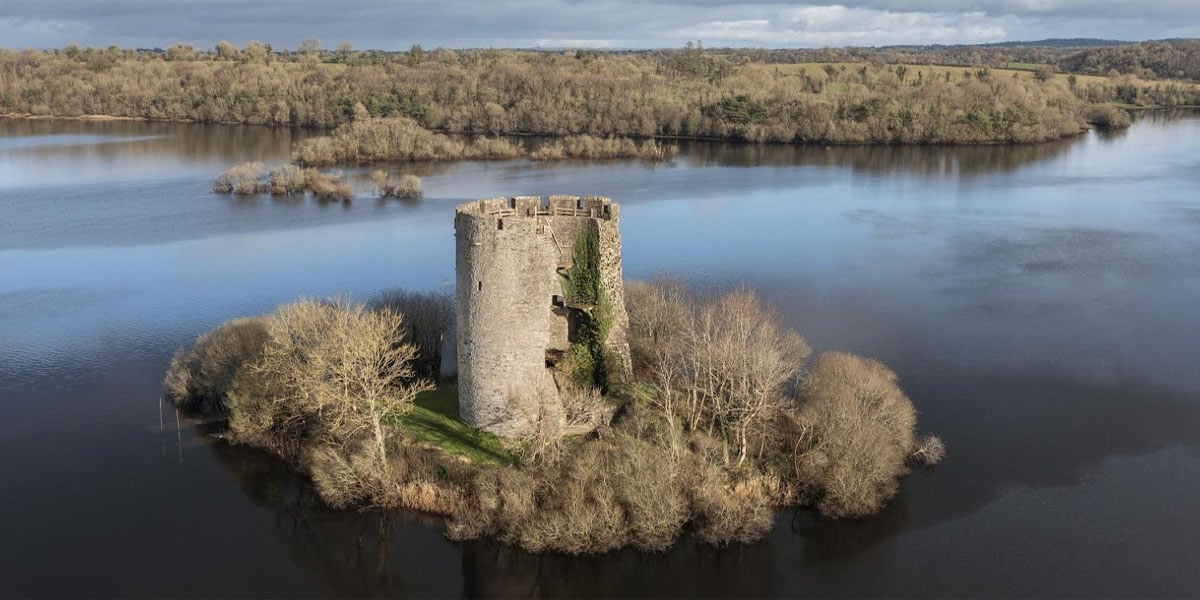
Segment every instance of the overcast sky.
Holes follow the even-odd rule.
[[[1059,37],[1093,37],[1134,40],[1200,36],[1200,0],[848,0],[838,3],[796,1],[686,0],[0,0],[0,47],[59,47],[67,44],[163,47],[178,41],[208,48],[223,38],[240,46],[252,39],[294,49],[305,36],[317,36],[329,49],[346,40],[357,48],[406,49],[415,42],[427,47],[586,47],[609,48],[679,47],[687,40],[702,40],[706,46],[808,47],[861,45],[981,43]]]

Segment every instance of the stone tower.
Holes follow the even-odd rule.
[[[626,337],[628,322],[623,293],[618,204],[607,198],[556,195],[545,198],[534,196],[486,199],[462,204],[456,208],[457,352],[460,418],[471,425],[502,435],[516,435],[528,431],[539,418],[562,418],[563,410],[553,368],[578,338],[579,312],[591,307],[571,305],[564,288],[564,275],[572,271],[578,238],[587,235],[597,242],[598,285],[611,307],[611,327],[603,345],[618,364],[609,367],[629,372],[629,350]]]

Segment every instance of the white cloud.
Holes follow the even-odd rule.
[[[781,9],[769,18],[704,22],[675,30],[676,36],[689,39],[694,38],[705,40],[709,45],[766,43],[774,45],[785,44],[808,46],[873,45],[940,43],[944,44],[997,42],[1007,39],[1006,22],[1012,18],[990,16],[981,12],[953,13],[905,12],[829,5],[825,6],[809,6]]]
[[[542,38],[537,40],[534,46],[538,48],[582,48],[589,49],[612,48],[619,48],[628,45],[626,41],[611,39],[578,39]]]
[[[0,18],[0,47],[10,47],[43,46],[42,40],[49,39],[73,41],[77,39],[85,39],[91,30],[86,24],[68,21],[34,18]]]

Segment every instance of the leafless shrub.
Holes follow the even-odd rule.
[[[774,511],[769,487],[760,477],[731,481],[726,473],[711,466],[705,466],[700,482],[693,489],[696,518],[696,534],[699,539],[712,544],[723,544],[733,542],[747,543],[761,538],[771,527]]]
[[[579,434],[592,431],[609,420],[613,411],[609,404],[602,395],[600,390],[594,387],[584,388],[575,387],[560,390],[560,398],[563,406],[564,422],[564,429],[567,434]]]
[[[241,195],[250,195],[265,191],[266,185],[260,181],[265,169],[261,162],[249,162],[226,169],[213,183],[213,191],[219,193],[233,193]]]
[[[597,137],[584,134],[566,137],[544,145],[529,156],[534,160],[549,160],[565,158],[580,159],[597,159],[630,158],[639,156],[638,148],[635,142],[629,138],[619,137]]]
[[[328,174],[310,168],[305,170],[305,186],[317,199],[336,201],[350,201],[353,197],[353,189],[341,176]]]
[[[653,162],[668,161],[678,153],[678,149],[675,145],[661,144],[652,139],[639,144],[630,138],[617,136],[601,137],[584,134],[570,136],[545,143],[529,154],[530,158],[535,161],[556,160],[567,158],[597,160],[601,159],[638,158]]]
[[[1132,124],[1132,120],[1128,112],[1110,104],[1090,106],[1085,115],[1087,121],[1102,130],[1114,130],[1126,128]]]
[[[926,466],[932,466],[938,464],[945,456],[945,444],[937,435],[926,435],[918,441],[916,448],[910,457]]]
[[[538,500],[539,511],[536,519],[528,519],[519,530],[519,544],[527,550],[537,552],[551,549],[571,554],[592,554],[605,552],[620,547],[626,542],[628,533],[626,518],[613,485],[607,444],[581,444],[569,459],[554,467],[558,471],[549,474],[553,487],[541,485]]]
[[[245,318],[229,321],[200,336],[189,349],[178,351],[170,363],[164,383],[167,398],[180,406],[210,414],[223,411],[226,406],[228,393],[235,377],[245,366],[257,361],[267,337],[265,321],[259,318]]]
[[[414,175],[403,175],[395,189],[395,195],[400,198],[411,199],[415,199],[421,197],[422,193],[422,182],[420,178]]]
[[[631,543],[645,550],[660,551],[667,549],[678,537],[684,525],[691,518],[691,507],[685,489],[685,466],[663,447],[629,435],[618,435],[614,441],[615,456],[611,464],[616,497],[626,515],[628,534]]]
[[[553,551],[574,554],[597,554],[630,544],[649,550],[663,550],[677,538],[692,514],[681,466],[663,448],[620,432],[611,438],[570,444],[557,462],[518,468],[505,467],[481,472],[470,487],[470,506],[450,523],[450,535],[458,540],[491,535],[530,551]]]
[[[547,390],[538,394],[537,402],[531,404],[510,402],[510,406],[524,406],[530,414],[515,415],[515,421],[527,423],[520,432],[507,437],[506,441],[510,452],[519,458],[523,464],[541,467],[557,464],[564,455],[570,443],[566,438],[567,431],[564,412],[557,395],[551,395]],[[508,394],[512,397],[520,392],[510,390]]]
[[[519,544],[519,534],[526,523],[538,515],[537,496],[539,487],[542,483],[541,473],[508,466],[503,466],[478,472],[468,487],[469,507],[448,522],[448,533],[451,538],[460,540],[473,539],[485,536],[494,536],[508,543]]]
[[[464,148],[460,158],[470,160],[506,160],[525,155],[525,148],[519,143],[514,143],[502,138],[494,138],[480,137],[475,139]]]
[[[292,159],[301,165],[308,165],[327,164],[335,162],[339,153],[335,146],[333,138],[329,136],[316,136],[299,141],[293,144],[291,153]]]
[[[323,444],[312,447],[304,459],[317,492],[328,505],[335,508],[345,508],[369,498],[378,498],[384,494],[389,482],[381,477],[380,460],[371,444],[355,443],[357,444],[327,445]]]
[[[816,485],[820,495],[818,507],[823,514],[837,517],[866,515],[875,512],[896,493],[899,477],[907,472],[906,461],[914,449],[915,411],[910,401],[897,384],[896,374],[878,361],[838,352],[827,352],[819,356],[804,383],[803,400],[799,416],[804,437],[799,441],[795,465],[800,479]]]
[[[293,164],[286,164],[271,169],[269,176],[269,190],[274,195],[290,195],[303,193],[307,185],[307,178],[303,169]]]
[[[372,172],[371,177],[373,182],[380,197],[387,197],[386,191],[388,190],[391,182],[391,175],[386,171],[382,169],[379,169]]]
[[[558,395],[551,397],[540,397],[535,409],[536,414],[524,415],[519,419],[529,424],[521,433],[510,435],[507,439],[509,450],[525,464],[541,467],[557,464],[583,433],[589,433],[604,425],[611,419],[613,408],[604,398],[597,389],[569,386],[560,390]]]
[[[214,181],[213,190],[219,193],[232,193],[246,195],[270,192],[276,195],[290,195],[309,191],[319,199],[345,201],[353,198],[353,188],[340,176],[323,173],[314,169],[305,169],[289,164],[270,169],[268,181],[261,180],[265,169],[261,162],[252,162],[233,167],[225,171]]]
[[[529,154],[530,159],[536,161],[559,160],[566,158],[566,150],[561,141],[556,141],[551,143],[545,143]]]
[[[375,161],[434,161],[467,159],[488,160],[513,158],[524,153],[520,146],[499,138],[478,138],[469,144],[429,130],[407,117],[357,119],[337,128],[329,135],[304,139],[293,146],[292,159],[303,165],[314,166],[340,164],[358,164]]]
[[[678,154],[679,150],[677,146],[658,142],[655,140],[651,139],[642,143],[639,148],[639,154],[642,159],[649,162],[666,162],[671,160]]]
[[[419,177],[412,175],[403,175],[398,181],[385,171],[378,170],[372,173],[372,178],[375,184],[378,195],[382,198],[419,199],[422,194],[422,182]]]
[[[432,479],[421,479],[413,481],[407,481],[397,484],[394,494],[396,502],[385,502],[380,503],[384,506],[399,508],[444,516],[453,516],[459,514],[465,509],[466,500],[459,490]]]

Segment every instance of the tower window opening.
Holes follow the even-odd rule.
[[[504,228],[504,221],[501,217],[500,219],[497,219],[497,224],[498,230],[503,230]]]
[[[562,295],[552,295],[552,307],[565,307],[564,299]]]
[[[478,291],[482,291],[482,282],[481,280],[477,282],[477,289]]]

